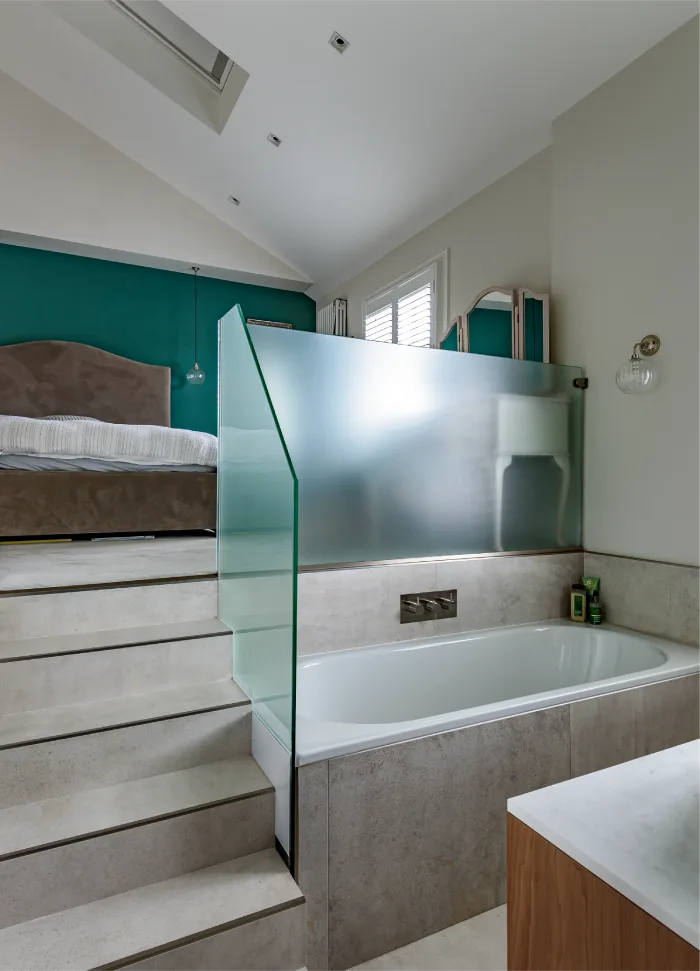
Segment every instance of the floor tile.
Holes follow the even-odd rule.
[[[506,909],[504,905],[469,919],[440,932],[357,966],[364,971],[503,971],[506,967]]]

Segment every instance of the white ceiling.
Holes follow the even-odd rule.
[[[53,14],[50,3],[6,0],[0,4],[0,68],[310,278],[319,297],[547,145],[552,120],[698,12],[698,4],[689,0],[175,0],[167,5],[241,65],[251,75],[222,135],[216,134]],[[347,38],[351,47],[341,56],[326,43],[335,29]],[[283,140],[279,149],[266,142],[270,130]],[[243,200],[238,209],[226,201],[230,193]]]

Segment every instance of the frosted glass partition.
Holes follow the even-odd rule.
[[[217,534],[219,581],[219,616],[234,632],[233,674],[237,682],[251,698],[254,713],[280,744],[289,780],[294,752],[294,717],[296,658],[297,482],[239,307],[233,308],[220,323],[219,370],[219,445]],[[269,775],[275,775],[275,768],[264,766]]]
[[[532,362],[389,345],[339,337],[252,326],[250,338],[298,480],[298,565],[322,565],[499,551],[550,549],[580,545],[582,392],[573,385],[581,369]]]

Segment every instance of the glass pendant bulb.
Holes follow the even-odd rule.
[[[194,283],[193,298],[194,296],[193,318],[194,353],[195,361],[193,367],[188,370],[185,376],[187,383],[194,386],[199,386],[203,384],[206,378],[206,374],[199,366],[197,362],[197,275],[199,271],[199,267],[193,266]]]
[[[616,382],[620,390],[626,394],[636,394],[649,392],[655,387],[658,381],[658,370],[652,362],[642,359],[638,354],[635,346],[635,351],[630,359],[618,369],[616,376]]]
[[[199,385],[203,384],[206,378],[206,375],[204,371],[200,369],[199,365],[195,362],[193,366],[186,374],[186,379],[189,384],[195,385]]]

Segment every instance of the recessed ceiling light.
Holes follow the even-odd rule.
[[[236,206],[240,206],[240,200],[231,194],[228,198],[228,201],[232,204]]]
[[[334,32],[329,40],[329,44],[339,52],[344,53],[346,49],[350,46],[348,41],[337,32]]]
[[[276,147],[279,147],[281,144],[281,139],[273,133],[271,132],[267,135],[267,140]]]

